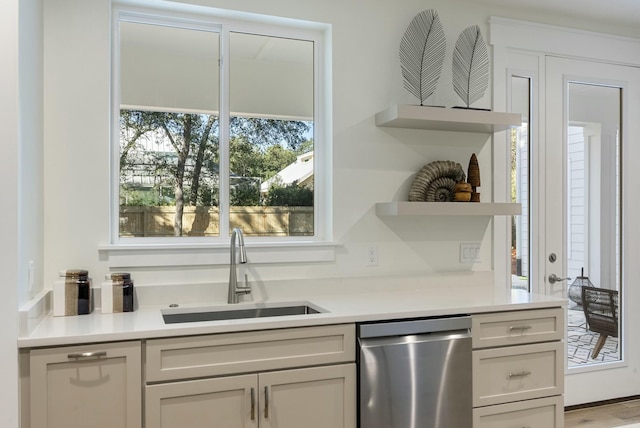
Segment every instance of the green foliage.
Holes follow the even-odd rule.
[[[305,133],[309,131],[311,126],[308,122],[300,121],[294,121],[259,118],[249,118],[236,116],[230,118],[230,136],[244,139],[257,147],[262,151],[268,147],[285,143],[286,147],[294,151],[298,149],[305,141]]]
[[[313,206],[314,199],[313,194],[313,190],[303,186],[297,185],[299,183],[295,182],[289,185],[283,186],[273,185],[266,196],[265,206]]]
[[[230,205],[235,206],[256,206],[260,205],[260,194],[259,187],[255,184],[248,181],[244,181],[231,187],[230,196]]]
[[[206,206],[204,207],[219,206],[219,193],[217,188],[213,188],[205,187],[200,190],[197,201],[196,206]]]
[[[172,205],[170,202],[174,197],[170,189],[153,189],[145,190],[121,188],[120,195],[120,206],[167,206]]]
[[[288,165],[296,161],[297,153],[290,150],[286,149],[280,145],[275,145],[269,147],[265,152],[262,158],[262,173],[261,178],[264,180],[268,179],[274,176]]]
[[[120,143],[120,198],[123,205],[179,205],[216,206],[219,202],[219,117],[209,115],[133,110],[122,109],[120,113],[121,136]],[[230,121],[229,166],[231,176],[230,203],[237,206],[251,206],[260,205],[259,182],[272,177],[295,160],[297,155],[313,150],[313,141],[306,138],[311,126],[309,122],[239,117],[231,117]],[[313,205],[313,192],[294,185],[274,191],[273,197],[286,201],[290,205]],[[136,184],[135,177],[146,177],[146,184]]]

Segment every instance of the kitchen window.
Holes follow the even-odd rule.
[[[112,214],[112,247],[198,245],[227,246],[231,229],[241,226],[246,238],[262,245],[293,245],[325,243],[330,240],[330,137],[325,93],[327,89],[324,42],[328,29],[320,24],[253,16],[206,14],[191,15],[116,9],[114,15],[113,69]]]

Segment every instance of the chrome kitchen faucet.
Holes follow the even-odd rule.
[[[243,286],[238,286],[237,275],[236,248],[236,237],[238,242],[239,258],[239,264],[246,264],[247,262],[246,252],[242,230],[238,227],[232,229],[230,247],[230,270],[228,290],[228,303],[239,303],[239,295],[251,293],[251,287],[248,281],[246,273],[245,274],[245,282]]]

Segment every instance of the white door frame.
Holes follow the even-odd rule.
[[[635,39],[516,20],[492,17],[490,21],[490,43],[493,47],[493,106],[496,111],[509,111],[508,88],[511,75],[525,75],[529,73],[539,87],[534,87],[531,135],[532,149],[538,150],[535,159],[545,159],[544,144],[539,144],[540,138],[544,138],[546,127],[544,111],[545,101],[545,57],[549,55],[629,66],[640,67],[640,40]],[[623,338],[622,362],[607,366],[603,369],[596,366],[573,377],[574,370],[567,372],[565,404],[569,405],[640,394],[640,361],[629,356],[640,355],[640,341],[629,335]],[[624,211],[623,264],[622,280],[636,278],[640,275],[640,268],[634,260],[640,256],[640,245],[635,237],[640,236],[640,227],[629,221],[640,209],[639,202],[630,200],[631,193],[623,188]],[[501,283],[503,278],[509,288],[511,278],[509,266],[510,223],[508,218],[495,220],[494,240],[496,283]],[[497,201],[509,198],[509,144],[494,144],[494,194]],[[545,249],[542,244],[532,248],[532,260],[539,265],[530,267],[530,279],[535,292],[545,293]],[[545,207],[540,204],[532,215],[540,220],[532,239],[536,246],[541,231],[545,230]],[[628,293],[623,297],[623,311],[628,315],[633,300],[638,292]],[[538,199],[540,189],[545,189],[544,174],[541,181],[534,181],[531,197]],[[623,151],[625,159],[633,159],[636,149]],[[632,176],[629,171],[623,170],[624,181],[629,183]],[[543,171],[544,165],[532,165],[532,170]],[[525,71],[513,70],[514,66],[520,68],[525,63]],[[627,331],[624,318],[622,329],[623,334]],[[623,123],[630,118],[623,116]]]

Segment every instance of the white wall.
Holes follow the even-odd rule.
[[[398,59],[398,44],[404,30],[415,14],[425,8],[421,2],[413,0],[401,4],[361,2],[273,3],[266,10],[260,2],[242,4],[245,10],[329,23],[333,25],[333,123],[334,239],[341,244],[335,263],[304,265],[268,265],[256,267],[262,280],[320,276],[362,276],[404,272],[434,274],[452,271],[491,270],[491,258],[489,219],[381,219],[375,216],[374,203],[405,198],[414,174],[427,162],[446,159],[459,161],[466,170],[471,153],[478,153],[483,176],[482,197],[491,201],[490,154],[486,137],[423,131],[381,129],[374,126],[373,115],[394,103],[415,103],[403,88]],[[109,47],[109,0],[60,0],[45,3],[45,190],[45,285],[49,286],[60,269],[87,268],[94,278],[101,278],[108,270],[106,262],[100,259],[96,246],[109,243]],[[228,271],[226,267],[199,269],[135,269],[136,285],[179,282],[225,281]],[[446,9],[440,14],[450,41],[449,56],[458,33],[468,26],[485,21],[481,13],[464,16],[447,10],[445,1],[434,5]],[[460,241],[483,241],[483,263],[476,265],[458,263]],[[449,79],[443,78],[435,103],[450,105],[457,104]],[[379,267],[365,267],[366,249],[371,244],[379,247]],[[489,107],[490,98],[488,94],[477,106]],[[449,60],[443,71],[443,77],[450,74]],[[353,17],[358,17],[358,30],[353,27]]]
[[[42,11],[40,0],[20,0],[20,7],[19,77],[20,119],[20,209],[19,216],[21,236],[18,269],[20,282],[25,286],[19,288],[18,301],[21,306],[43,285],[44,236],[43,231],[43,218],[44,214],[43,195],[43,104]],[[28,268],[31,263],[31,273]]]
[[[107,239],[109,222],[109,149],[110,127],[109,117],[110,77],[110,40],[109,1],[62,0],[58,1],[44,1],[44,194],[44,241],[45,255],[44,282],[50,287],[61,269],[77,267],[86,268],[102,277],[104,273],[97,258],[97,244]]]
[[[405,199],[414,174],[426,163],[437,160],[454,160],[467,167],[470,155],[475,152],[479,157],[483,185],[480,189],[483,201],[491,201],[491,153],[485,137],[462,134],[379,128],[374,125],[374,114],[394,103],[416,103],[403,88],[398,57],[398,44],[404,30],[416,13],[427,8],[438,9],[448,40],[448,56],[433,104],[449,106],[461,104],[451,87],[450,57],[457,35],[467,26],[479,24],[486,38],[488,15],[500,12],[494,7],[463,0],[435,0],[427,4],[418,0],[398,2],[328,0],[320,2],[237,0],[186,0],[191,3],[332,24],[333,100],[333,126],[334,240],[340,243],[335,263],[266,265],[256,267],[262,280],[335,276],[363,276],[404,273],[436,275],[446,272],[488,271],[492,269],[491,227],[487,218],[378,218],[373,210],[376,202]],[[61,268],[87,268],[94,279],[102,278],[109,268],[100,257],[96,246],[109,243],[109,97],[110,77],[109,0],[58,0],[45,3],[45,151],[44,174],[45,252],[44,283],[48,288]],[[131,269],[137,286],[162,283],[225,281],[229,271],[222,267],[198,268]],[[481,264],[459,264],[459,242],[482,241]],[[365,267],[366,249],[371,244],[379,248],[379,267]],[[475,107],[491,107],[489,92]]]

